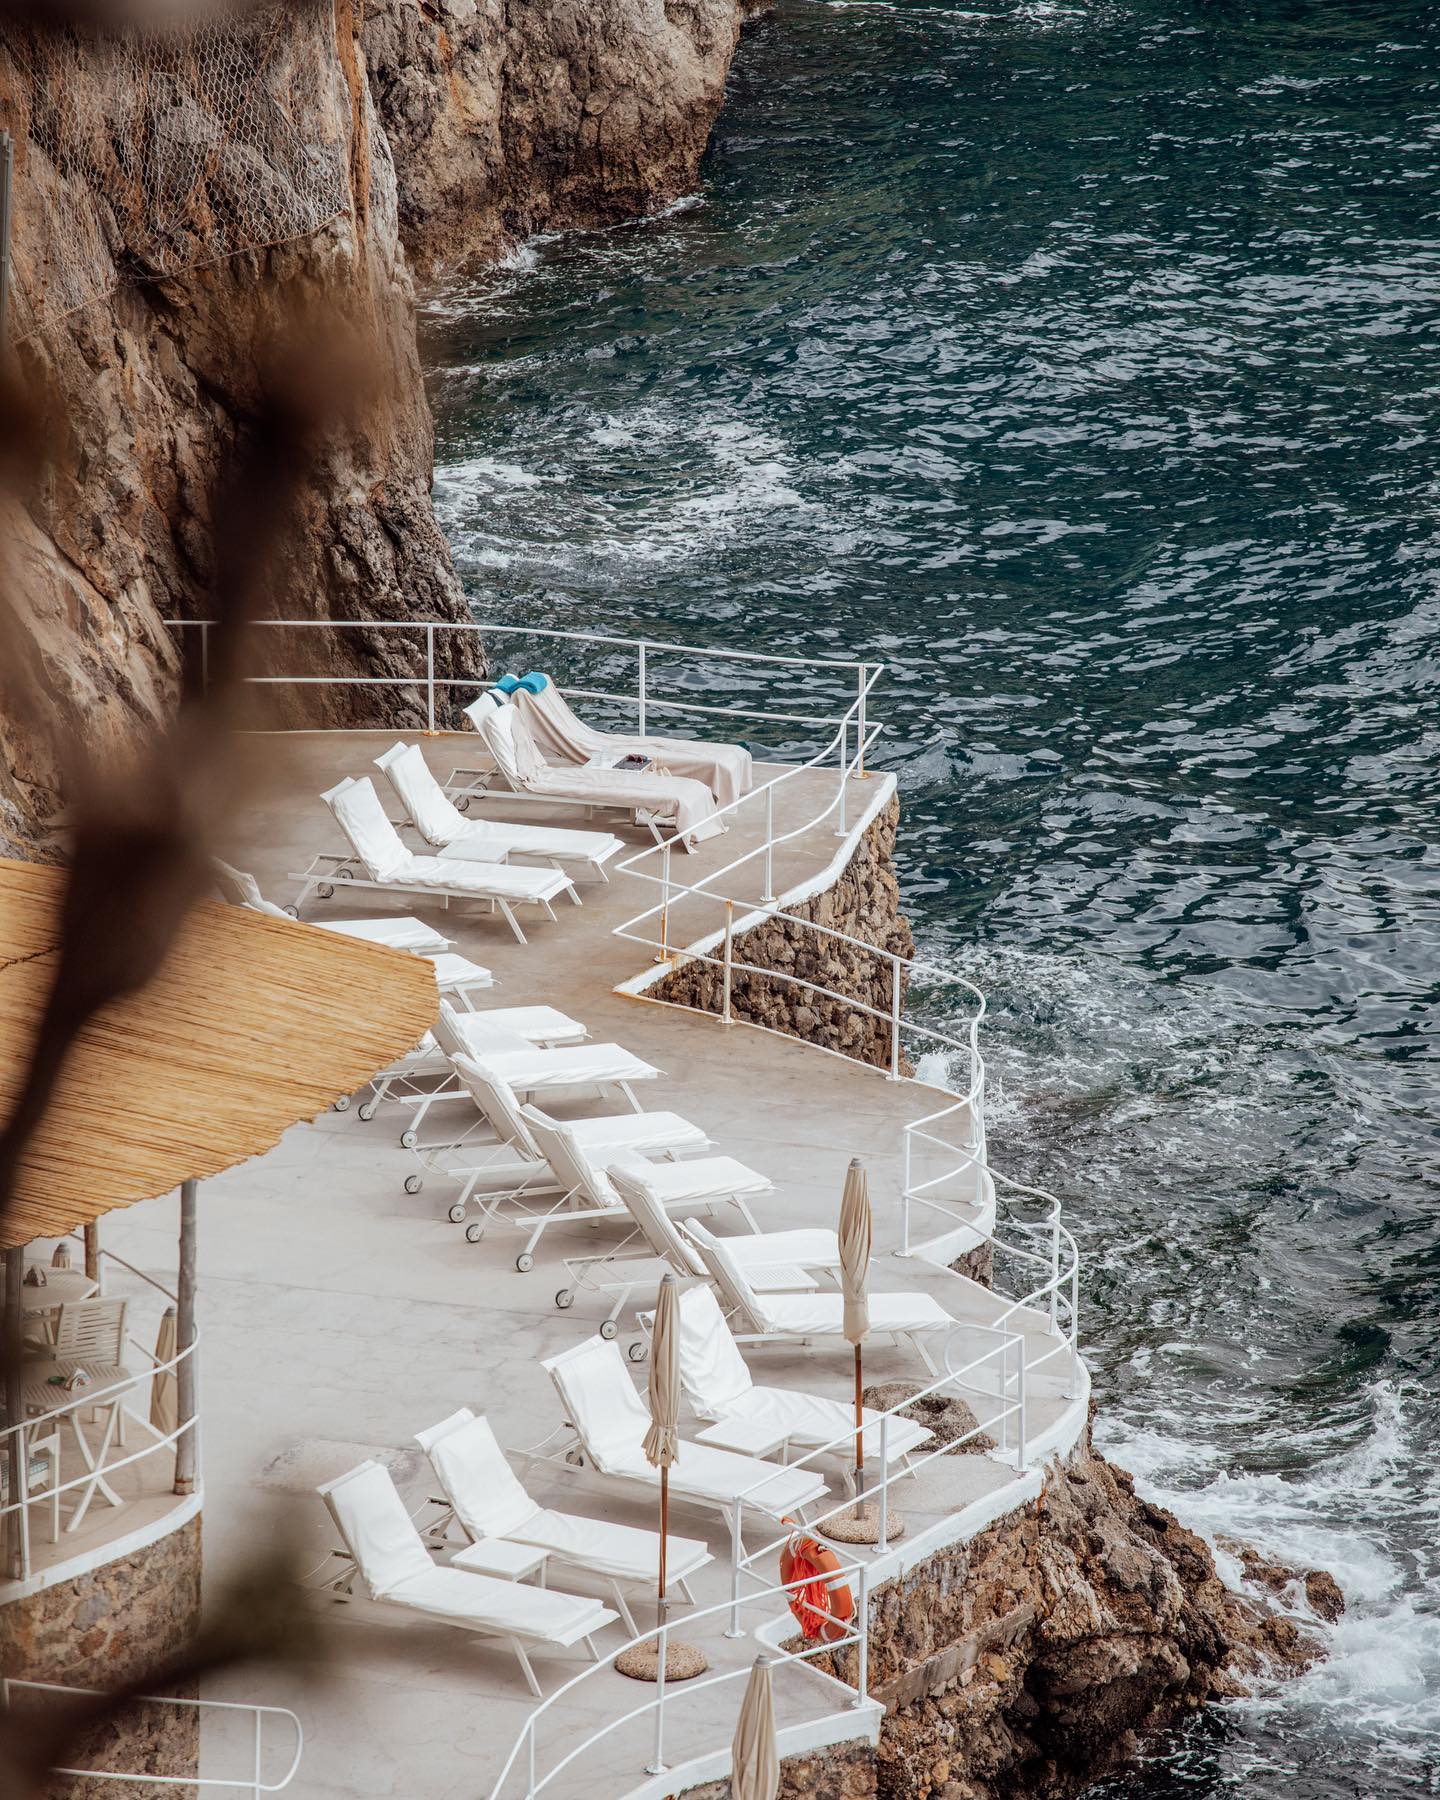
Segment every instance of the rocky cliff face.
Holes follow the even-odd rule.
[[[494,255],[508,243],[544,229],[601,224],[646,213],[692,188],[736,44],[746,0],[427,0],[375,0],[366,13],[364,40],[375,100],[399,168],[400,220],[406,245],[417,268],[428,274]]]
[[[281,324],[301,309],[366,320],[382,367],[376,400],[325,444],[319,476],[301,497],[302,526],[291,545],[276,611],[361,618],[463,617],[463,599],[430,504],[431,430],[414,343],[410,279],[400,247],[394,167],[373,113],[349,7],[310,4],[257,17],[254,63],[278,103],[236,146],[237,104],[218,82],[248,68],[246,45],[222,45],[212,77],[172,81],[163,126],[178,135],[134,165],[113,148],[157,127],[156,71],[113,37],[84,41],[8,23],[0,30],[0,110],[18,137],[12,337],[19,376],[61,419],[48,466],[13,527],[14,581],[39,638],[56,707],[67,707],[102,748],[172,704],[179,663],[164,619],[201,608],[211,577],[208,504],[222,462],[253,414],[262,370]],[[0,829],[13,843],[31,836],[56,803],[56,772],[33,735],[0,721]],[[295,171],[327,160],[334,170],[336,215],[318,229],[295,236]],[[335,643],[334,672],[381,667],[400,647],[373,635]],[[189,238],[158,230],[166,208],[183,209]],[[188,157],[211,163],[207,181],[187,172],[183,131],[192,141]],[[241,228],[249,250],[208,260],[215,243],[227,250]]]
[[[16,365],[30,391],[52,400],[63,423],[44,474],[9,525],[11,584],[29,613],[48,673],[46,701],[103,750],[174,703],[180,664],[165,618],[197,615],[211,579],[208,512],[217,473],[253,415],[262,371],[281,322],[296,310],[362,321],[377,343],[383,391],[328,442],[275,597],[275,616],[462,620],[466,606],[429,501],[433,443],[415,347],[411,266],[430,272],[491,254],[512,237],[546,226],[604,222],[655,206],[690,187],[717,110],[746,0],[379,0],[364,13],[349,0],[254,9],[214,66],[134,49],[114,36],[85,40],[8,18],[0,27],[0,118],[17,136],[12,326]],[[58,801],[59,772],[39,736],[0,711],[0,846],[35,848]],[[265,640],[277,665],[302,675],[417,674],[424,661],[418,634],[371,631]],[[306,713],[421,722],[413,694],[312,687]],[[451,637],[437,673],[480,678],[483,656]]]

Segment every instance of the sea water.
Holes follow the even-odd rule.
[[[1440,554],[1435,432],[1440,375],[1440,11],[1418,4],[1021,3],[978,6],[786,0],[743,43],[698,193],[653,221],[544,241],[436,299],[426,325],[439,430],[438,501],[480,616],[884,662],[882,761],[903,780],[902,879],[921,950],[986,988],[993,1155],[1061,1196],[1085,1254],[1083,1340],[1100,1398],[1100,1444],[1197,1529],[1337,1574],[1349,1603],[1323,1664],[1295,1683],[1207,1713],[1105,1794],[1369,1797],[1440,1792],[1440,1227],[1436,1118],[1440,932]]]

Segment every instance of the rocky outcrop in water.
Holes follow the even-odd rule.
[[[432,0],[375,0],[366,13],[364,40],[373,93],[399,169],[400,226],[415,266],[427,275],[495,255],[508,244],[540,231],[609,223],[649,212],[695,187],[699,162],[720,107],[745,5],[736,0]]]
[[[1183,1721],[1208,1700],[1245,1694],[1254,1683],[1301,1671],[1322,1653],[1321,1637],[1291,1616],[1296,1607],[1333,1620],[1343,1603],[1329,1575],[1282,1570],[1248,1552],[1252,1578],[1262,1573],[1275,1605],[1235,1592],[1222,1583],[1208,1545],[1166,1511],[1138,1497],[1129,1474],[1087,1449],[1049,1477],[1041,1500],[927,1562],[874,1596],[871,1637],[872,1690],[888,1707],[878,1755],[877,1793],[884,1800],[1059,1800],[1130,1760],[1148,1735]]]

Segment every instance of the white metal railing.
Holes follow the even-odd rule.
[[[52,1773],[76,1780],[91,1781],[99,1780],[189,1789],[207,1787],[246,1792],[256,1797],[285,1790],[298,1772],[303,1752],[303,1730],[298,1716],[288,1709],[271,1705],[179,1697],[137,1695],[128,1705],[182,1708],[204,1713],[233,1715],[237,1721],[248,1714],[250,1722],[250,1774],[238,1777],[197,1774],[175,1775],[147,1772],[136,1773],[76,1767],[57,1767]],[[266,1744],[265,1723],[270,1719],[287,1721],[294,1731],[295,1746],[289,1766],[279,1780],[265,1779]],[[103,1690],[15,1678],[0,1679],[0,1702],[9,1712],[16,1692],[90,1696],[102,1694]]]
[[[12,1467],[11,1443],[19,1438],[19,1494],[0,1496],[0,1539],[9,1528],[3,1522],[18,1515],[18,1574],[0,1582],[0,1604],[7,1598],[9,1589],[28,1580],[35,1571],[30,1516],[37,1507],[55,1508],[65,1495],[78,1494],[77,1506],[68,1531],[97,1494],[107,1494],[112,1476],[153,1456],[178,1449],[181,1440],[198,1431],[198,1416],[180,1420],[172,1431],[160,1432],[146,1416],[126,1408],[125,1401],[165,1375],[178,1380],[179,1367],[197,1354],[201,1337],[198,1328],[192,1342],[164,1361],[131,1334],[127,1344],[148,1365],[114,1382],[86,1386],[71,1393],[57,1387],[55,1405],[0,1430],[0,1472],[8,1484]],[[119,1442],[117,1430],[106,1431],[98,1457],[78,1425],[78,1415],[96,1407],[124,1409],[127,1422],[138,1425],[150,1441],[133,1450]],[[170,1304],[177,1304],[175,1293],[111,1250],[100,1250],[101,1263],[111,1262],[154,1289]],[[82,1464],[81,1472],[62,1481],[60,1461],[61,1432],[68,1424]],[[31,1460],[39,1454],[52,1457],[51,1480],[43,1487],[30,1486]]]
[[[685,1613],[683,1619],[666,1621],[632,1638],[616,1655],[630,1648],[654,1643],[659,1670],[652,1694],[631,1709],[610,1718],[576,1743],[573,1718],[566,1724],[563,1709],[555,1725],[559,1739],[556,1761],[542,1772],[540,1765],[540,1732],[553,1713],[583,1685],[609,1676],[615,1657],[587,1667],[533,1707],[489,1793],[489,1800],[502,1800],[508,1791],[533,1800],[581,1758],[592,1758],[596,1746],[628,1724],[651,1717],[650,1759],[643,1772],[656,1775],[667,1771],[666,1751],[673,1746],[673,1715],[700,1694],[710,1694],[726,1684],[743,1684],[751,1673],[750,1661],[672,1686],[665,1678],[666,1654],[671,1636],[732,1614],[731,1598]],[[856,1589],[854,1627],[840,1636],[774,1652],[776,1668],[854,1647],[856,1676],[852,1684],[821,1670],[816,1674],[836,1684],[838,1705],[861,1709],[868,1703],[868,1646],[869,1572],[866,1564],[857,1559],[842,1563],[827,1581],[853,1580]],[[777,1600],[802,1589],[804,1579],[771,1585],[746,1597],[742,1605],[764,1609],[763,1624],[774,1623]]]
[[[529,625],[508,625],[485,621],[411,621],[407,620],[261,619],[253,627],[263,631],[401,633],[417,634],[417,653],[423,653],[423,667],[410,675],[322,675],[275,673],[245,677],[247,684],[268,687],[378,687],[422,692],[428,731],[435,731],[439,702],[450,689],[480,690],[485,684],[472,676],[453,677],[437,673],[437,647],[458,636],[486,639],[536,639],[548,643],[582,646],[618,654],[634,666],[634,691],[562,685],[565,696],[620,705],[634,710],[637,733],[646,735],[654,711],[743,720],[760,726],[778,723],[829,729],[839,723],[838,716],[795,712],[771,705],[752,707],[708,704],[658,686],[654,681],[655,664],[675,657],[710,673],[729,663],[753,669],[820,671],[849,685],[862,739],[866,736],[866,698],[882,666],[847,660],[789,656]],[[178,632],[199,633],[201,685],[209,684],[210,640],[215,621],[168,619],[165,625]]]

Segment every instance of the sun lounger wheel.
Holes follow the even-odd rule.
[[[555,1296],[555,1306],[561,1310],[567,1310],[574,1305],[575,1295],[573,1289],[566,1288],[558,1291]]]
[[[320,899],[328,899],[332,897],[334,893],[334,888],[332,884],[328,883],[320,883],[315,890]]]
[[[416,1130],[410,1129],[401,1134],[400,1141],[401,1148],[414,1149],[418,1141]]]
[[[451,1205],[447,1212],[450,1222],[457,1224],[463,1224],[466,1216],[466,1208],[464,1202],[458,1202]]]
[[[412,1174],[406,1177],[404,1184],[405,1192],[410,1195],[418,1194],[423,1189],[423,1178],[417,1174]]]
[[[374,1118],[378,1103],[369,1100],[358,1108],[358,1117],[365,1122],[370,1122]]]
[[[484,1229],[482,1222],[477,1220],[472,1222],[466,1227],[465,1236],[467,1241],[471,1243],[478,1243],[483,1239]]]
[[[351,1096],[347,1095],[342,1095],[333,1102],[333,1110],[340,1113],[348,1111],[352,1102]]]
[[[534,1267],[534,1256],[527,1252],[521,1252],[516,1259],[516,1269],[521,1273],[529,1273]]]
[[[608,1318],[601,1323],[599,1330],[600,1336],[607,1341],[615,1339],[618,1334],[618,1328],[615,1320]]]
[[[470,804],[470,797],[462,795],[454,799],[455,808],[462,813],[468,812]]]
[[[627,1353],[629,1360],[634,1363],[644,1363],[648,1357],[648,1345],[642,1340],[638,1340],[629,1345]]]
[[[297,906],[291,904],[283,906],[282,910],[293,919],[299,920],[299,910]]]

